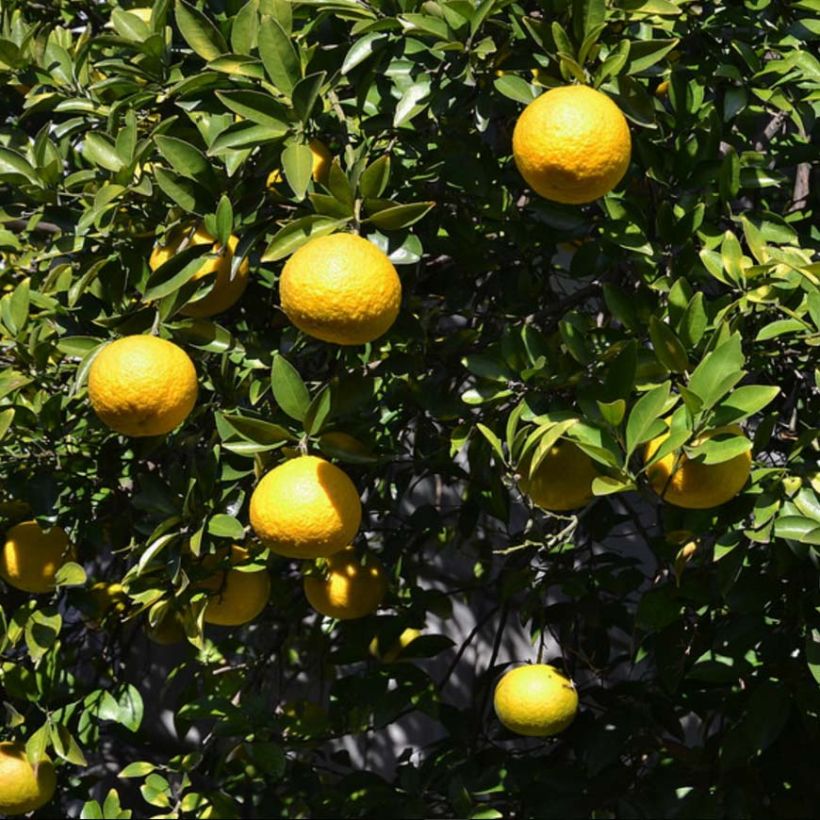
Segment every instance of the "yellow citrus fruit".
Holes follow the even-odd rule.
[[[97,582],[90,588],[90,596],[95,606],[97,615],[101,617],[111,611],[122,612],[127,608],[127,597],[124,589],[122,585],[118,583]]]
[[[135,335],[122,338],[105,346],[95,358],[90,369],[88,383],[90,401],[97,415],[108,427],[122,434],[135,437],[161,435],[174,429],[189,415],[196,401],[198,389],[196,372],[192,361],[181,348],[169,341],[151,335]]]
[[[668,80],[662,80],[658,85],[654,92],[656,97],[661,98],[667,96],[669,87],[670,84]]]
[[[680,451],[674,451],[653,464],[647,470],[647,475],[654,491],[670,504],[687,509],[708,509],[726,503],[739,493],[748,479],[751,468],[751,451],[748,450],[724,462],[709,465],[690,460]],[[741,428],[736,425],[729,425],[710,431],[692,443],[696,445],[709,438],[725,433],[742,434]],[[645,447],[644,460],[649,460],[668,437],[667,433],[649,442]]]
[[[0,814],[10,816],[23,815],[36,810],[51,800],[56,788],[56,776],[53,764],[48,756],[44,754],[35,770],[26,757],[25,746],[22,742],[1,742],[0,747]]]
[[[204,623],[228,626],[236,626],[244,624],[256,618],[267,604],[270,593],[270,577],[266,570],[244,572],[237,569],[219,570],[196,586],[210,591],[214,594],[209,598],[204,614]],[[248,560],[249,554],[247,550],[234,544],[231,548],[230,561],[232,565],[244,563]],[[207,556],[203,563],[207,567],[213,567],[221,562],[227,550],[220,554]]]
[[[313,456],[300,456],[278,466],[265,475],[253,493],[250,503],[250,522],[257,536],[276,554],[296,558],[315,558],[328,556],[346,547],[355,536],[361,521],[361,505],[356,487],[347,475],[337,467],[321,458]]]
[[[406,647],[422,634],[420,630],[413,628],[407,628],[402,631],[397,640],[386,650],[382,652],[379,637],[375,636],[370,643],[369,648],[370,654],[385,663],[392,663],[399,659]]]
[[[148,624],[146,628],[146,634],[150,640],[159,645],[174,645],[186,639],[184,627],[181,620],[181,616],[177,612],[172,610],[167,612],[163,618],[153,627]]]
[[[567,511],[583,506],[593,498],[592,481],[599,475],[591,459],[583,451],[570,441],[559,441],[549,451],[531,478],[522,477],[519,482],[520,488],[532,501],[536,506],[549,511]],[[529,469],[529,460],[520,465],[525,476]]]
[[[192,278],[193,282],[215,273],[215,279],[211,290],[204,296],[184,306],[180,311],[183,315],[198,318],[209,317],[225,311],[234,305],[241,297],[247,287],[249,263],[247,258],[243,258],[232,276],[232,263],[239,239],[234,235],[230,236],[227,249],[223,251],[222,247],[202,226],[198,226],[192,234],[190,230],[178,231],[171,236],[167,244],[155,247],[149,259],[149,267],[154,271],[175,255],[186,238],[189,245],[212,245],[213,258],[205,259]]]
[[[73,559],[73,551],[66,532],[56,525],[45,532],[36,521],[24,521],[7,530],[5,543],[0,554],[0,575],[7,583],[16,588],[31,593],[44,593],[52,591],[55,587],[54,578],[57,571],[65,562]]]
[[[365,344],[384,334],[397,318],[401,299],[401,284],[394,266],[383,252],[368,240],[350,233],[339,233],[310,240],[293,254],[285,265],[280,278],[280,295],[282,308],[292,323],[306,334],[327,342],[343,345]]]
[[[332,163],[332,156],[326,145],[318,139],[314,139],[309,142],[309,146],[312,156],[312,169],[311,174],[314,181],[323,184],[327,181]],[[269,190],[284,180],[280,169],[274,169],[268,176],[266,182],[266,186]]]
[[[513,133],[513,156],[519,171],[529,185],[544,198],[563,203],[578,204],[590,202],[606,194],[620,182],[628,167],[631,155],[631,140],[628,125],[618,106],[606,95],[587,86],[575,85],[551,89],[530,103],[519,117]]]
[[[387,581],[382,564],[376,559],[371,557],[365,567],[352,549],[346,549],[327,558],[327,571],[325,576],[306,576],[304,580],[304,589],[308,602],[318,612],[326,616],[342,620],[349,620],[363,617],[375,611],[379,606],[387,590]]]
[[[578,697],[574,684],[554,667],[543,664],[520,666],[505,673],[497,685],[494,694],[494,709],[501,723],[511,731],[524,736],[539,737],[554,735],[566,729],[573,720],[578,710]]]

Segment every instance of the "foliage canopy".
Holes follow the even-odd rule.
[[[31,595],[0,585],[0,672],[6,739],[24,739],[32,763],[47,752],[57,763],[59,806],[81,816],[607,817],[810,816],[816,804],[820,655],[817,583],[820,272],[816,207],[810,187],[820,83],[818,2],[647,0],[201,0],[21,2],[0,0],[0,528],[28,519],[65,528],[77,549],[52,595]],[[196,581],[197,558],[251,539],[247,504],[260,475],[301,449],[336,460],[363,493],[364,522],[356,545],[380,557],[391,583],[381,615],[339,624],[315,617],[302,592],[303,565],[259,550],[249,568],[271,571],[271,603],[252,625],[203,629],[207,593]],[[558,205],[532,195],[511,161],[511,131],[523,107],[550,86],[588,82],[613,98],[629,120],[634,153],[623,183],[604,198],[585,206]],[[299,334],[279,309],[278,278],[286,259],[310,237],[355,230],[386,251],[402,279],[403,306],[389,334],[365,346],[337,347]],[[89,405],[86,376],[100,346],[121,335],[156,333],[182,346],[196,362],[200,400],[184,424],[168,436],[129,440],[102,426]],[[517,741],[491,714],[492,687],[510,662],[538,659],[563,669],[578,686],[582,711],[564,734],[547,741]],[[669,430],[655,461],[677,448],[710,465],[727,462],[753,445],[752,477],[738,497],[715,509],[681,510],[659,500],[647,482],[644,444]],[[249,261],[250,283],[238,305],[212,318],[183,316],[184,305],[210,291],[214,277],[194,278],[211,246],[192,243],[152,271],[148,257],[176,231],[199,223],[224,246],[235,233],[234,266]],[[523,464],[531,475],[561,437],[570,439],[596,463],[595,500],[577,512],[554,516],[534,508],[517,488]],[[333,738],[367,737],[418,713],[435,726],[423,750],[397,743],[395,768],[358,764]],[[146,666],[167,672],[178,738],[195,729],[194,743],[158,741],[159,714],[144,686]],[[379,663],[368,649],[429,625],[406,650],[415,663]],[[166,617],[179,618],[188,642],[159,652],[143,636]],[[314,179],[310,140],[322,140],[334,158],[324,182]],[[502,654],[511,633],[532,637],[531,654]],[[106,612],[94,583],[123,583]],[[475,629],[458,631],[465,605],[475,610]],[[736,423],[747,431],[702,438],[704,432]]]

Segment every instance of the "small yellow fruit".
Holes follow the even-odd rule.
[[[103,617],[111,611],[122,612],[127,608],[127,597],[124,589],[122,585],[118,583],[97,582],[91,588],[89,593],[96,609],[96,613],[98,617]]]
[[[304,590],[309,603],[320,614],[341,620],[358,619],[377,610],[387,590],[387,579],[382,565],[377,559],[370,557],[366,566],[361,563],[352,549],[347,549],[332,555],[328,560],[326,577],[306,576],[304,580]]]
[[[249,622],[258,616],[267,604],[270,594],[270,577],[266,570],[245,572],[235,569],[219,571],[205,580],[197,584],[196,588],[205,589],[214,593],[209,599],[204,614],[204,623],[228,626],[238,626]],[[247,561],[249,554],[247,550],[237,545],[232,545],[230,560],[232,565],[239,564]],[[226,551],[220,554],[207,556],[203,564],[211,568],[220,563]]]
[[[689,460],[685,454],[675,450],[647,468],[647,475],[654,491],[670,504],[687,509],[709,509],[726,503],[739,493],[748,479],[751,469],[751,451],[747,450],[727,461],[709,465]],[[707,439],[723,433],[743,434],[739,425],[729,425],[714,429],[692,443],[696,445]],[[651,441],[646,446],[643,460],[648,461],[668,437],[667,433]]]
[[[47,593],[55,588],[54,578],[61,565],[73,558],[73,551],[66,533],[62,528],[55,526],[45,532],[36,521],[24,521],[10,528],[6,534],[6,540],[0,556],[0,577],[13,587],[31,593]]]
[[[529,496],[536,506],[549,511],[567,511],[583,506],[593,499],[592,482],[599,474],[589,456],[570,441],[559,441],[549,451],[531,478],[522,477],[519,482],[522,492]],[[520,466],[525,476],[529,468],[528,460]]]
[[[54,767],[48,755],[43,754],[36,769],[31,765],[26,756],[25,745],[21,742],[1,742],[0,747],[0,814],[8,816],[23,815],[36,810],[51,800],[56,788],[56,776]]]
[[[104,424],[119,433],[135,437],[163,435],[174,429],[189,415],[196,401],[198,389],[196,372],[192,361],[181,348],[169,341],[151,335],[135,335],[122,338],[105,346],[95,358],[90,369],[88,380],[89,397],[94,410]]]
[[[501,723],[512,732],[529,737],[544,737],[554,735],[566,729],[575,717],[578,709],[578,696],[573,683],[556,669],[550,665],[538,664],[518,667],[505,673],[497,685],[494,694],[494,709]]]
[[[350,233],[339,233],[310,240],[293,254],[284,267],[280,280],[280,295],[282,308],[292,323],[305,333],[321,340],[341,345],[357,345],[369,342],[383,335],[391,326],[398,315],[401,299],[401,283],[395,268],[386,255],[368,240]]]
[[[332,163],[332,156],[326,145],[318,139],[314,139],[309,142],[309,147],[312,154],[312,169],[311,174],[314,181],[324,185],[327,181]],[[284,180],[280,169],[274,169],[268,176],[266,182],[266,186],[269,190]]]
[[[347,475],[337,467],[323,459],[313,456],[301,456],[283,463],[265,475],[253,493],[250,503],[250,522],[256,534],[273,552],[287,557],[300,558],[326,557],[345,548],[355,536],[361,521],[361,505],[356,487]]]
[[[661,98],[667,96],[669,87],[670,84],[668,80],[664,80],[660,82],[654,92],[656,97]]]
[[[192,281],[197,281],[211,274],[216,274],[212,288],[206,295],[184,306],[180,311],[182,315],[198,318],[205,318],[224,312],[234,305],[242,296],[248,284],[249,261],[247,257],[242,259],[232,277],[232,263],[239,239],[234,235],[230,236],[227,250],[223,252],[222,246],[199,225],[191,235],[190,230],[178,231],[171,236],[167,244],[155,247],[149,259],[149,267],[154,271],[176,254],[183,241],[187,239],[189,245],[212,245],[212,252],[216,258],[206,259],[192,277]]]
[[[617,105],[606,95],[587,86],[575,85],[551,89],[530,103],[519,117],[513,133],[513,156],[519,171],[529,185],[544,198],[563,203],[578,204],[590,202],[606,194],[620,182],[628,167],[631,155],[631,139],[627,122]]]
[[[171,610],[153,627],[146,625],[146,634],[149,639],[156,644],[165,646],[177,644],[185,640],[186,636],[180,615],[175,611]]]
[[[391,663],[397,661],[402,654],[404,649],[422,634],[420,630],[412,628],[405,628],[394,643],[385,651],[381,651],[379,637],[375,636],[369,644],[369,650],[370,654],[385,663]]]

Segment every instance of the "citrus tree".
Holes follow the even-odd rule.
[[[4,709],[0,748],[0,813],[109,817],[810,817],[816,804],[820,658],[817,582],[820,269],[812,172],[818,101],[820,13],[816,0],[720,2],[689,0],[205,0],[1,2],[0,7],[0,677]],[[392,744],[390,760],[350,752],[379,738]],[[394,728],[423,717],[425,732],[412,742]]]

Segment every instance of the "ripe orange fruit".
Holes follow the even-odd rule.
[[[529,185],[544,198],[563,203],[578,204],[590,202],[606,194],[620,182],[628,167],[631,155],[631,138],[626,120],[618,107],[608,96],[588,86],[574,85],[550,89],[527,106],[516,123],[513,135],[513,156],[519,171]]]
[[[674,451],[647,468],[647,475],[654,491],[670,504],[687,509],[708,509],[726,503],[739,493],[748,479],[751,469],[751,451],[747,450],[727,461],[709,465],[689,460],[682,451]],[[693,443],[697,444],[722,433],[743,434],[739,425],[729,425],[711,430]],[[651,441],[646,446],[643,460],[648,461],[668,437],[667,433]]]
[[[226,311],[240,299],[248,284],[249,261],[244,257],[232,275],[233,258],[239,241],[235,235],[231,235],[226,250],[200,225],[191,233],[191,229],[181,230],[174,233],[167,244],[155,247],[149,259],[149,267],[154,271],[177,253],[184,240],[190,245],[201,245],[210,244],[215,258],[205,259],[191,280],[196,281],[211,274],[216,274],[212,289],[205,295],[184,306],[179,312],[186,316],[204,318]]]
[[[345,620],[361,618],[375,611],[379,606],[387,590],[387,582],[382,564],[375,558],[369,558],[366,566],[362,564],[352,549],[346,549],[327,558],[327,572],[325,577],[313,576],[306,576],[304,580],[304,590],[309,603],[319,613],[336,619]]]
[[[494,709],[501,723],[511,731],[524,736],[541,737],[554,735],[566,729],[575,717],[578,709],[578,697],[574,684],[554,667],[542,664],[517,667],[505,673],[497,685],[494,694]]]
[[[135,335],[122,338],[105,346],[95,358],[89,372],[88,383],[89,397],[94,410],[103,423],[115,431],[132,437],[155,436],[170,432],[188,416],[196,401],[198,389],[196,372],[192,361],[181,348],[169,341],[151,335]]]
[[[599,474],[589,456],[570,441],[563,440],[556,443],[549,451],[531,478],[522,477],[519,481],[520,488],[532,501],[535,505],[549,511],[567,511],[583,506],[593,499],[592,482]],[[529,469],[529,461],[522,462],[521,469],[525,476]]]
[[[292,323],[306,334],[327,342],[343,345],[365,344],[384,334],[397,318],[401,299],[401,284],[394,266],[382,251],[366,239],[350,233],[339,233],[310,240],[293,254],[285,265],[280,278],[280,295],[282,308]]]
[[[361,520],[361,505],[356,487],[347,475],[337,467],[323,459],[313,456],[300,456],[278,466],[265,475],[253,493],[250,503],[250,522],[256,534],[273,552],[287,557],[300,558],[326,557],[348,546],[358,530]]]
[[[327,182],[328,177],[332,163],[332,156],[327,146],[321,140],[314,139],[309,142],[309,147],[312,154],[312,169],[311,174],[314,181],[323,184]],[[268,176],[266,180],[266,188],[271,189],[284,180],[280,169],[274,169]]]
[[[208,578],[196,584],[196,588],[206,589],[214,593],[209,599],[204,614],[204,623],[228,626],[238,626],[251,621],[258,616],[267,604],[270,594],[270,578],[268,572],[264,570],[245,572],[236,569],[218,570]],[[237,545],[231,546],[230,561],[233,566],[247,561],[249,554],[247,550]],[[203,563],[207,568],[212,568],[221,563],[227,551],[217,554],[207,556]]]
[[[10,816],[23,815],[36,810],[51,800],[56,788],[56,776],[54,767],[48,755],[43,754],[36,769],[30,763],[26,755],[25,746],[22,742],[7,742],[0,743],[0,814]]]
[[[7,530],[5,543],[0,554],[0,575],[7,583],[16,588],[31,593],[44,593],[52,591],[55,587],[54,578],[61,565],[73,558],[73,550],[66,533],[61,527],[54,526],[46,532],[34,520],[21,522]]]

